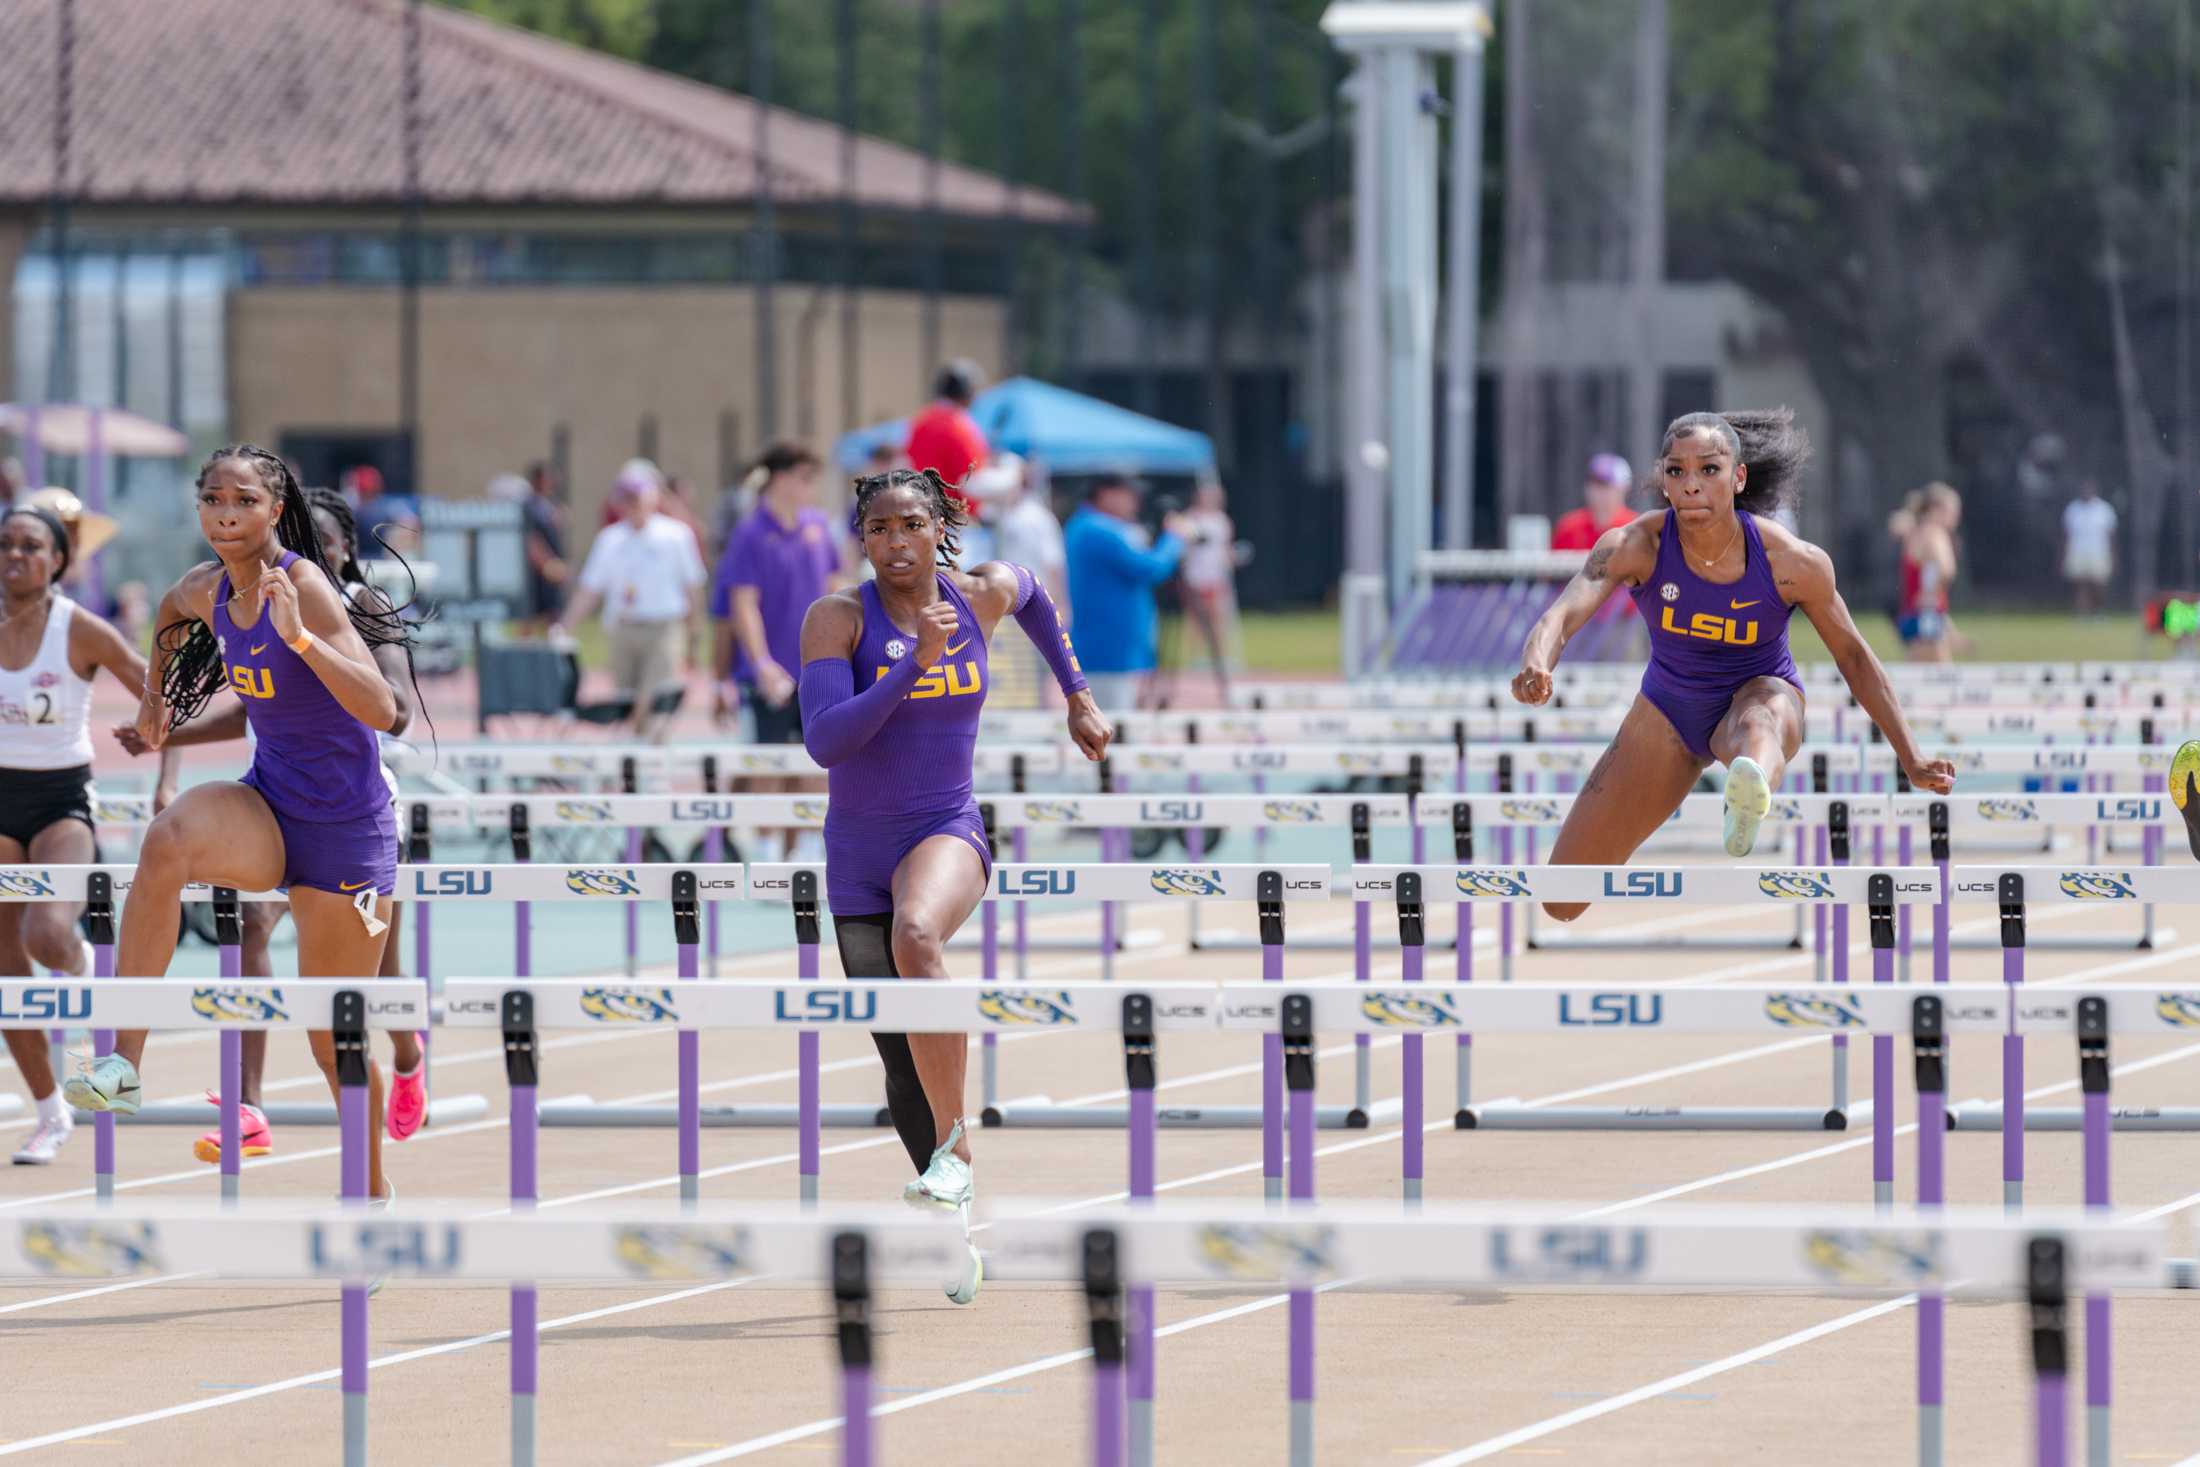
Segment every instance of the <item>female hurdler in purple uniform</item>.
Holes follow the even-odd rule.
[[[991,862],[972,785],[972,755],[989,676],[987,643],[1001,619],[1012,615],[1044,656],[1067,698],[1069,734],[1090,760],[1102,758],[1113,732],[1094,704],[1049,594],[1025,567],[992,561],[963,573],[952,566],[961,519],[936,473],[899,470],[857,481],[854,523],[877,579],[814,601],[802,628],[800,694],[806,747],[829,772],[827,894],[845,972],[851,977],[945,978],[944,946],[985,895]],[[874,1034],[886,1073],[889,1111],[918,1176],[903,1191],[908,1203],[968,1214],[974,1184],[964,1121],[966,1034]],[[946,1286],[958,1304],[975,1298],[981,1269],[973,1249],[968,1272]]]
[[[197,880],[251,892],[288,889],[301,978],[365,976],[379,971],[394,887],[396,829],[375,735],[397,719],[395,699],[371,648],[406,641],[406,627],[385,602],[345,601],[323,559],[304,493],[281,458],[251,444],[217,450],[198,476],[197,507],[201,531],[219,558],[188,571],[164,599],[136,732],[145,747],[159,748],[173,727],[200,714],[217,691],[228,687],[241,698],[257,744],[244,780],[196,784],[163,811],[146,831],[119,936],[116,971],[124,977],[163,977],[177,942],[182,887]],[[138,1111],[144,1030],[117,1035],[116,1050],[64,1085],[68,1100],[88,1110]],[[370,1063],[370,1196],[389,1197],[381,1166],[382,1076]],[[331,1035],[314,1032],[312,1050],[334,1094],[338,1083]]]
[[[1566,643],[1619,587],[1629,587],[1649,632],[1651,653],[1640,694],[1579,794],[1551,852],[1553,865],[1622,864],[1672,813],[1713,759],[1727,766],[1724,845],[1732,856],[1749,855],[1761,820],[1804,733],[1804,696],[1787,643],[1788,619],[1797,607],[1808,615],[1856,698],[1885,736],[1914,787],[1943,794],[1953,786],[1953,764],[1920,756],[1879,661],[1855,628],[1826,552],[1796,537],[1768,516],[1792,490],[1811,448],[1788,411],[1685,415],[1667,427],[1657,469],[1668,508],[1603,534],[1585,565],[1529,633],[1512,690],[1519,702],[1541,705],[1552,695],[1551,671]],[[1550,916],[1571,921],[1586,903],[1545,903]]]

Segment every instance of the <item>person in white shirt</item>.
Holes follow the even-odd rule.
[[[1220,697],[1226,707],[1229,701],[1228,668],[1234,657],[1237,623],[1234,578],[1236,563],[1236,537],[1233,523],[1226,509],[1226,491],[1217,478],[1201,478],[1187,519],[1191,538],[1179,570],[1185,589],[1185,610],[1208,646]]]
[[[2087,478],[2079,484],[2079,497],[2068,503],[2063,514],[2064,549],[2062,564],[2064,578],[2072,584],[2076,609],[2083,614],[2097,613],[2114,568],[2113,540],[2119,519],[2113,506],[2099,494],[2096,482]]]
[[[555,626],[563,634],[599,607],[607,635],[611,675],[621,697],[632,697],[637,734],[647,737],[651,727],[651,698],[668,685],[679,685],[694,659],[706,573],[696,536],[685,523],[659,510],[664,482],[655,465],[637,458],[624,466],[611,495],[621,518],[598,533],[581,571],[576,594]]]
[[[1020,456],[1004,452],[966,481],[966,488],[998,514],[995,527],[997,558],[1031,569],[1061,608],[1067,607],[1066,562],[1061,523],[1050,508],[1044,489],[1029,482],[1027,465]]]

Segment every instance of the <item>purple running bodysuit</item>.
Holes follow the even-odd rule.
[[[947,574],[937,574],[939,594],[953,604],[960,622],[939,663],[916,679],[862,748],[829,766],[829,801],[824,829],[828,904],[836,914],[880,914],[892,910],[892,879],[897,866],[921,841],[938,834],[956,835],[974,848],[990,880],[991,857],[973,790],[973,754],[989,677],[987,646],[975,612]],[[862,584],[863,625],[851,662],[857,696],[913,655],[917,639],[894,626],[879,599],[875,581]]]
[[[1780,677],[1803,691],[1788,645],[1788,625],[1793,609],[1780,595],[1753,515],[1738,511],[1745,554],[1744,574],[1732,584],[1709,583],[1688,568],[1673,510],[1667,508],[1654,575],[1630,592],[1649,631],[1650,659],[1641,684],[1642,694],[1666,716],[1687,747],[1700,759],[1711,760],[1710,738],[1740,689],[1753,678]]]
[[[242,782],[260,792],[276,819],[285,845],[284,889],[298,886],[356,897],[369,888],[384,895],[394,893],[395,823],[375,733],[344,707],[269,622],[264,605],[254,626],[240,629],[230,618],[231,583],[226,570],[218,582],[212,622],[227,671],[227,686],[240,698],[256,743],[252,763]],[[278,564],[287,572],[300,557],[286,550]]]

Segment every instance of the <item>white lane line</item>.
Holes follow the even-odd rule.
[[[203,1276],[200,1272],[187,1272],[170,1275],[159,1275],[18,1302],[0,1307],[0,1316],[56,1304],[66,1303],[159,1284],[170,1283]]]
[[[8,1456],[221,1407],[340,1379],[340,1366],[217,1396],[0,1445],[0,1456]],[[755,1281],[745,1279],[721,1281],[540,1322],[537,1329],[542,1332],[742,1286]],[[511,1332],[507,1329],[370,1359],[367,1369],[376,1370],[506,1340]]]
[[[1866,1308],[1779,1338],[1753,1348],[1484,1441],[1454,1453],[1426,1460],[1420,1467],[1454,1467],[1492,1457],[1538,1439],[1764,1359],[1906,1308],[1917,1300],[1913,1293]]]

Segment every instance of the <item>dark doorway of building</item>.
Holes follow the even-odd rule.
[[[379,471],[386,489],[399,492],[415,490],[413,435],[403,431],[287,429],[280,433],[278,449],[298,472],[302,486],[337,487],[344,471],[370,465]]]

